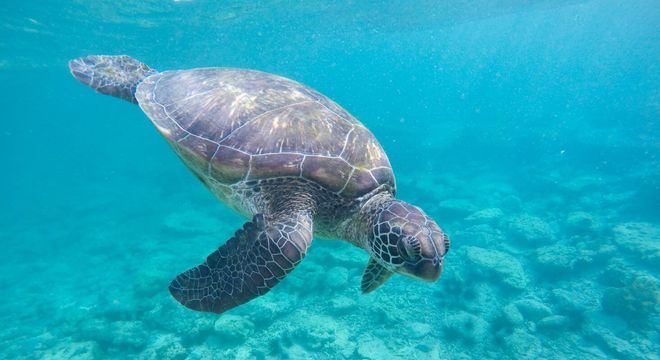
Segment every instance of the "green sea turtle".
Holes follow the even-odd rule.
[[[220,200],[250,220],[201,264],[180,274],[171,282],[169,289],[174,298],[187,307],[195,310],[221,313],[266,293],[294,269],[306,254],[314,236],[343,239],[368,252],[370,258],[362,279],[361,288],[364,294],[374,290],[395,272],[432,282],[440,276],[443,259],[449,248],[449,238],[421,209],[395,198],[395,178],[387,156],[371,132],[340,106],[318,92],[292,80],[259,71],[229,68],[201,68],[189,70],[158,72],[129,56],[87,56],[68,62],[73,77],[98,91],[138,104],[188,167]]]

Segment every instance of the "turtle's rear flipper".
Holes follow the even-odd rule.
[[[269,220],[258,214],[221,247],[210,255],[204,263],[177,276],[171,283],[169,289],[174,298],[186,307],[199,311],[221,313],[266,293],[292,271],[305,255],[312,238],[312,218],[307,212],[295,213],[290,212]]]
[[[156,71],[139,61],[126,55],[113,56],[103,55],[91,55],[69,61],[69,68],[73,76],[78,80],[94,89],[99,93],[111,95],[137,104],[135,93],[137,86],[142,80]]]

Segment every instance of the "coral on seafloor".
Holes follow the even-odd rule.
[[[616,244],[625,251],[635,254],[641,259],[656,265],[660,262],[660,227],[649,223],[641,222],[630,222],[617,225],[613,229],[613,239]]]
[[[565,227],[567,231],[571,234],[581,235],[594,233],[598,227],[598,223],[596,219],[590,214],[586,212],[582,211],[576,211],[568,214],[565,223]]]
[[[510,354],[515,358],[537,358],[541,354],[543,350],[540,339],[523,329],[515,329],[511,334],[504,337],[503,342]]]
[[[485,208],[472,213],[464,219],[467,222],[479,224],[491,224],[489,225],[497,224],[504,217],[504,213],[501,209],[497,208]]]
[[[4,274],[51,274],[49,279],[32,276],[0,280],[6,289],[15,289],[26,302],[0,303],[0,314],[8,320],[0,330],[3,347],[0,357],[71,359],[125,358],[191,360],[216,359],[521,359],[655,359],[660,352],[658,326],[660,304],[657,262],[660,258],[658,223],[622,220],[615,209],[586,206],[600,201],[582,190],[570,190],[531,198],[511,187],[501,192],[477,181],[465,185],[457,178],[450,181],[451,190],[429,190],[441,180],[425,178],[419,183],[432,195],[417,198],[434,204],[425,208],[451,237],[453,246],[444,259],[442,277],[432,284],[396,274],[375,291],[362,296],[359,283],[370,254],[345,242],[315,239],[304,261],[267,294],[220,315],[195,312],[180,305],[166,290],[173,277],[200,262],[238,228],[238,223],[225,224],[229,212],[214,217],[212,208],[170,203],[149,217],[122,226],[75,222],[73,235],[60,228],[57,232],[68,241],[47,249],[32,246],[6,254],[20,257],[0,263]],[[24,231],[35,239],[54,224],[44,224],[40,231]],[[598,186],[586,180],[571,185],[583,189]],[[144,224],[150,221],[158,228],[148,235]],[[475,195],[475,189],[491,189],[492,193]],[[581,199],[566,198],[565,193],[580,193]],[[18,236],[0,227],[2,235]],[[26,258],[41,259],[26,263]]]
[[[501,251],[493,249],[488,249],[472,246],[465,247],[465,252],[467,259],[471,264],[468,270],[472,271],[481,276],[488,278],[492,278],[514,289],[521,290],[525,288],[528,283],[528,279],[520,262],[513,256]]]
[[[630,283],[622,287],[614,288],[607,288],[604,292],[602,300],[603,309],[607,312],[621,317],[626,320],[635,324],[646,325],[653,319],[657,319],[660,314],[660,287],[656,278],[648,274],[636,274]]]
[[[557,310],[574,318],[587,312],[595,311],[600,307],[599,299],[593,289],[587,288],[585,287],[589,284],[575,283],[576,290],[570,287],[553,289],[551,292],[551,298],[554,300],[553,305]]]
[[[530,298],[526,298],[513,302],[525,319],[527,319],[535,321],[552,315],[552,310],[546,305],[541,302],[537,299]]]
[[[554,234],[550,225],[545,221],[539,217],[528,214],[520,214],[509,219],[509,229],[511,236],[522,244],[532,246],[538,246],[542,244],[552,243],[554,240]]]
[[[609,329],[605,327],[597,325],[590,326],[592,327],[587,328],[586,335],[593,339],[608,352],[617,358],[628,359],[655,359],[657,354],[653,355],[649,350],[652,351],[653,346],[645,343],[644,342],[635,344],[635,339],[623,339],[615,334]]]
[[[476,343],[487,338],[487,336],[489,329],[489,323],[483,319],[477,316],[464,311],[461,311],[456,313],[447,315],[444,320],[443,324],[444,330],[448,338],[455,338],[470,343]]]
[[[236,342],[239,343],[245,341],[247,337],[251,335],[254,331],[254,324],[244,316],[240,316],[229,314],[225,314],[217,319],[214,325],[214,330],[220,337],[226,341]]]
[[[569,272],[574,269],[575,264],[581,259],[577,249],[573,247],[561,244],[554,244],[547,246],[541,247],[536,250],[536,261],[543,270],[550,273],[557,272]]]

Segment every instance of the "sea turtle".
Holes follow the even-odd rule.
[[[346,240],[371,255],[360,285],[364,294],[374,290],[395,272],[428,281],[435,281],[441,273],[443,258],[449,248],[449,239],[436,223],[419,208],[395,198],[395,177],[385,152],[369,130],[340,106],[316,91],[290,79],[258,71],[232,68],[200,68],[188,70],[158,72],[130,56],[101,56],[93,55],[69,61],[70,71],[75,78],[96,90],[138,104],[188,167],[220,200],[250,220],[201,264],[180,274],[171,282],[169,289],[174,298],[187,307],[195,310],[221,313],[266,293],[292,271],[305,255],[314,235]]]

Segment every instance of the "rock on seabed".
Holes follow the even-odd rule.
[[[472,246],[467,246],[466,251],[467,258],[474,266],[474,271],[483,276],[493,276],[503,283],[515,289],[523,290],[528,284],[528,279],[520,262],[513,256],[501,251],[492,249],[488,249]]]
[[[509,229],[513,237],[519,240],[519,241],[528,245],[532,245],[545,244],[553,242],[554,238],[553,230],[548,223],[539,217],[527,214],[522,214],[512,217],[509,221]]]
[[[660,260],[660,227],[654,225],[649,223],[641,222],[629,222],[617,225],[613,228],[614,242],[620,247],[638,256],[643,260],[648,261],[657,265]]]

